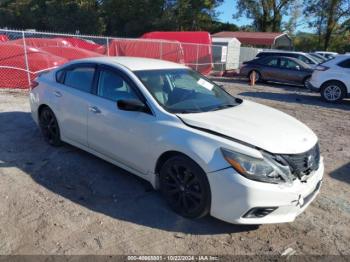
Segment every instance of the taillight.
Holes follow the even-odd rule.
[[[329,67],[324,66],[320,65],[315,68],[315,69],[319,71],[325,71],[329,69]]]
[[[30,86],[31,89],[33,89],[39,85],[39,83],[37,81],[33,80],[32,80]]]

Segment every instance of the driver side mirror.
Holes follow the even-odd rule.
[[[301,68],[298,64],[295,68],[297,69],[295,70],[301,70]]]
[[[128,111],[132,111],[141,112],[150,113],[150,111],[148,107],[141,101],[137,99],[123,99],[117,101],[117,105],[120,110]]]

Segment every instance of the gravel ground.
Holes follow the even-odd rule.
[[[189,220],[178,216],[169,209],[158,192],[153,191],[149,184],[125,171],[78,149],[68,145],[57,148],[50,147],[43,140],[29,113],[29,106],[26,93],[20,92],[0,91],[0,199],[0,254],[199,254],[263,254],[280,255],[285,251],[297,254],[322,254],[350,255],[350,186],[350,100],[338,105],[333,105],[322,102],[318,94],[311,94],[302,89],[288,86],[264,85],[250,87],[240,80],[224,79],[216,79],[218,83],[223,84],[229,92],[245,99],[253,100],[281,110],[304,122],[313,129],[320,139],[321,151],[325,161],[326,170],[323,187],[320,194],[307,210],[292,223],[285,224],[254,226],[243,226],[227,224],[210,217],[197,220]]]

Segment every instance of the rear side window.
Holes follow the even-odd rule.
[[[64,84],[70,87],[86,92],[91,92],[92,84],[95,71],[94,67],[88,66],[90,67],[77,67],[73,69],[69,70],[68,69],[65,73]]]
[[[340,67],[346,68],[350,68],[350,59],[347,59],[343,61],[338,64]]]

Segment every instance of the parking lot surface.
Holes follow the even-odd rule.
[[[125,171],[94,156],[68,145],[54,148],[46,144],[31,118],[27,93],[0,90],[0,199],[0,254],[191,254],[195,255],[210,254],[267,254],[280,255],[286,251],[296,254],[345,254],[350,255],[350,99],[338,105],[327,104],[321,101],[319,95],[310,93],[303,89],[289,86],[267,85],[248,86],[245,82],[226,78],[217,78],[216,81],[224,86],[229,92],[242,98],[268,105],[292,115],[308,125],[318,135],[326,169],[323,186],[316,200],[293,223],[272,225],[250,226],[231,225],[209,217],[196,220],[191,220],[180,217],[170,210],[159,193],[153,190],[149,184]]]

